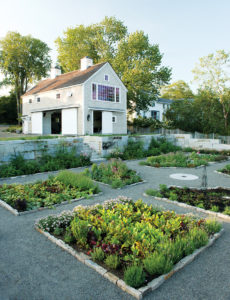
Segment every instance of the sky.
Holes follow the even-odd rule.
[[[81,24],[88,25],[99,22],[106,16],[113,16],[122,21],[128,28],[129,33],[138,30],[143,30],[149,37],[150,42],[158,45],[163,56],[162,65],[172,67],[172,76],[171,83],[179,80],[183,80],[190,84],[194,91],[197,86],[191,82],[193,78],[192,70],[199,61],[200,57],[205,56],[220,49],[230,51],[230,41],[229,37],[230,27],[230,20],[229,16],[230,8],[230,0],[224,0],[115,0],[32,0],[0,0],[0,38],[4,37],[8,31],[17,31],[24,36],[29,34],[46,42],[52,50],[51,55],[54,62],[57,60],[57,54],[56,47],[54,42],[57,37],[62,36],[64,31],[69,27],[74,27]]]

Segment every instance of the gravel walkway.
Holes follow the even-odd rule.
[[[77,300],[90,300],[99,299],[103,300],[134,299],[129,295],[123,292],[117,287],[52,243],[34,229],[34,223],[36,219],[49,214],[55,214],[67,209],[71,209],[77,205],[73,203],[53,209],[17,217],[0,207],[0,300],[53,300]],[[225,229],[224,235],[189,265],[174,275],[158,289],[145,297],[147,299],[172,300],[170,299],[215,300],[230,300],[230,223],[225,222],[223,225]],[[138,161],[131,161],[127,163],[131,168],[136,169],[147,182],[133,187],[126,187],[120,190],[115,190],[101,184],[103,195],[99,197],[80,201],[78,204],[87,204],[101,202],[122,195],[130,197],[136,200],[141,198],[146,202],[168,209],[172,209],[179,213],[186,213],[190,210],[159,201],[155,201],[150,197],[143,197],[143,192],[148,188],[156,188],[161,184],[187,185],[193,187],[199,187],[201,183],[202,169],[158,169],[139,166]],[[229,187],[230,178],[213,172],[228,163],[213,164],[207,168],[209,186],[224,186]],[[18,178],[1,180],[0,184],[18,182],[24,183],[47,179],[48,174],[41,174]],[[183,181],[172,179],[168,176],[174,173],[185,173],[199,176],[199,180],[189,181]],[[80,168],[75,172],[81,172]]]

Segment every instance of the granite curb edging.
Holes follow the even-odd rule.
[[[222,172],[220,172],[216,170],[214,170],[214,173],[220,174],[226,177],[230,177],[230,175]]]
[[[140,165],[151,168],[158,169],[189,169],[193,170],[194,169],[198,169],[202,168],[206,166],[206,167],[211,166],[215,164],[216,164],[229,161],[230,159],[229,157],[228,159],[219,161],[212,161],[207,163],[207,165],[202,165],[194,167],[160,167],[162,166],[156,167],[152,166],[143,164],[140,164]]]
[[[117,188],[113,188],[115,190],[121,190],[126,188],[129,187],[145,183],[148,181],[144,180],[141,180],[143,181],[138,182],[123,186],[124,187]],[[93,182],[101,184],[108,187],[112,188],[112,186],[109,184],[107,184],[103,182],[97,181],[92,179]]]
[[[45,236],[52,242],[73,256],[81,262],[93,269],[111,282],[127,293],[131,295],[137,299],[142,299],[148,292],[156,290],[160,286],[175,273],[183,268],[190,263],[201,253],[206,249],[212,245],[224,232],[223,227],[219,232],[214,234],[209,240],[207,245],[196,250],[191,254],[185,257],[178,262],[169,273],[162,275],[151,281],[145,286],[138,289],[133,288],[127,285],[124,281],[120,279],[115,275],[111,273],[106,269],[102,267],[93,261],[92,261],[90,256],[87,255],[82,252],[78,252],[68,245],[61,240],[53,236],[49,233],[41,229],[37,226],[34,226],[36,230]]]
[[[90,167],[92,164],[90,165],[83,166],[72,168],[63,169],[52,171],[48,171],[35,173],[29,174],[20,175],[8,177],[0,177],[0,181],[8,180],[12,179],[23,178],[31,176],[40,175],[44,175],[51,174],[49,175],[55,174],[59,172],[67,170],[68,171],[73,171],[77,169]]]
[[[37,209],[26,211],[20,212],[16,209],[15,209],[4,201],[0,199],[0,206],[6,209],[16,216],[18,216],[35,213],[41,211],[55,208],[60,206],[69,204],[80,201],[84,199],[90,199],[90,198],[99,196],[103,194],[103,192],[100,192],[100,193],[92,195],[89,195],[89,198],[85,197],[77,198],[78,199],[73,199],[69,201],[68,200],[60,203],[55,204],[50,207],[42,207]]]
[[[147,197],[151,197],[155,199],[156,200],[162,201],[170,204],[174,204],[176,205],[184,208],[188,208],[194,210],[198,212],[207,214],[212,216],[215,217],[223,219],[230,221],[230,216],[226,215],[221,213],[215,212],[194,206],[186,204],[186,203],[171,200],[167,198],[156,197],[154,196],[148,195],[145,193],[143,193],[143,196]],[[216,187],[214,188],[209,188],[212,189],[216,189],[220,187]],[[180,186],[179,188],[181,188]],[[197,187],[196,189],[198,189]]]

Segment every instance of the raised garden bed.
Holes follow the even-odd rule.
[[[85,169],[83,173],[87,176],[96,181],[111,185],[112,188],[121,188],[127,185],[129,185],[143,182],[143,181],[139,175],[137,174],[135,170],[133,170],[129,169],[125,163],[120,160],[114,159],[113,159],[108,163],[101,163],[100,165],[94,164],[92,166],[91,170],[87,169]]]
[[[216,213],[220,213],[219,216],[224,215],[230,216],[230,189],[220,187],[203,189],[183,187],[176,187],[174,186],[168,187],[165,185],[160,185],[160,190],[149,189],[145,192],[147,195],[170,200],[189,205],[194,206],[198,208]]]
[[[176,167],[191,168],[198,167],[204,165],[208,165],[208,163],[213,162],[218,162],[223,161],[228,159],[228,157],[226,156],[220,155],[206,154],[202,154],[194,152],[190,153],[192,154],[187,154],[182,152],[179,152],[171,154],[155,156],[148,157],[146,161],[144,161],[140,162],[141,165],[145,165],[158,168],[161,167]]]
[[[147,292],[156,288],[174,273],[193,260],[195,256],[203,250],[206,246],[210,246],[215,238],[219,237],[218,233],[221,229],[221,225],[215,221],[194,218],[184,215],[179,215],[169,211],[161,211],[145,204],[140,200],[135,203],[130,199],[121,197],[106,202],[102,205],[86,206],[76,206],[73,212],[64,212],[60,215],[54,215],[38,220],[35,225],[37,230],[44,234],[52,241],[92,268],[127,292],[139,299]]]
[[[70,147],[60,144],[55,153],[51,155],[44,152],[40,158],[33,160],[26,160],[21,154],[17,154],[11,158],[10,162],[5,164],[0,165],[0,178],[13,177],[23,175],[33,174],[50,171],[62,170],[72,168],[87,166],[91,165],[90,156],[85,154],[76,155],[76,147]]]
[[[157,140],[153,138],[152,138],[149,146],[147,150],[144,148],[144,144],[143,141],[134,141],[133,139],[129,139],[127,144],[124,148],[123,150],[122,150],[118,148],[116,149],[108,155],[107,159],[114,158],[119,158],[123,160],[128,160],[139,159],[144,158],[150,156],[154,156],[159,155],[163,153],[175,152],[182,149],[181,148],[181,147],[173,145],[172,143],[163,138]]]
[[[218,173],[222,173],[226,175],[230,176],[230,164],[227,165],[223,168],[217,171]]]
[[[98,186],[93,183],[91,179],[85,176],[81,173],[73,173],[69,171],[62,171],[56,176],[51,176],[47,181],[21,185],[23,184],[12,184],[10,185],[6,184],[0,185],[0,205],[8,209],[16,215],[22,214],[24,212],[34,212],[34,211],[46,208],[51,208],[56,205],[75,201],[83,198],[87,198],[100,192]]]

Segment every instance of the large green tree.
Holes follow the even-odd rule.
[[[42,77],[46,77],[51,65],[51,59],[49,55],[50,50],[47,44],[38,39],[36,39],[30,36],[23,36],[16,32],[9,32],[4,38],[0,40],[0,71],[5,75],[5,79],[2,84],[8,84],[12,86],[16,96],[17,104],[17,110],[18,122],[20,122],[21,110],[20,99],[21,95],[25,93],[28,88],[28,84],[36,80],[40,80]]]
[[[199,89],[197,95],[194,96],[194,100],[176,100],[171,104],[170,108],[166,112],[166,118],[172,122],[172,126],[190,132],[215,133],[223,134],[225,131],[225,126],[222,111],[222,106],[219,101],[218,97],[212,90],[208,89]]]
[[[228,123],[228,118],[230,110],[230,94],[229,90],[230,84],[230,52],[226,52],[223,50],[219,50],[214,54],[210,54],[207,56],[200,58],[198,63],[195,67],[193,71],[194,75],[194,81],[197,81],[202,89],[211,89],[217,96],[222,106],[222,110],[223,116],[225,123],[225,130],[227,133]]]
[[[157,44],[151,44],[147,35],[143,31],[139,31],[129,34],[125,25],[120,21],[113,17],[106,17],[102,22],[88,26],[81,25],[74,28],[68,28],[64,33],[64,37],[56,39],[58,51],[58,59],[61,66],[65,72],[71,71],[79,68],[80,59],[84,56],[90,56],[96,63],[104,61],[109,61],[114,69],[128,89],[128,107],[129,111],[135,111],[146,110],[159,95],[160,87],[169,82],[171,74],[171,69],[161,66],[162,55]]]
[[[10,93],[10,95],[8,96],[4,96],[0,97],[0,121],[1,123],[12,124],[16,124],[17,122],[17,115],[16,102],[16,98],[15,93]]]
[[[176,100],[187,99],[192,99],[194,96],[192,91],[188,84],[184,81],[183,80],[179,80],[169,85],[162,87],[161,92],[161,97],[163,98]]]

